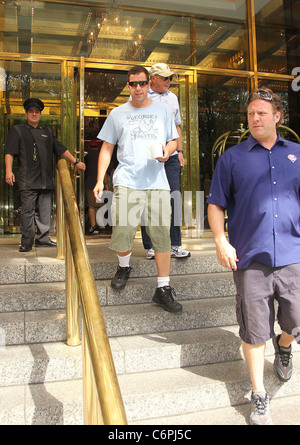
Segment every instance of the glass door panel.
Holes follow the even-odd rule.
[[[19,233],[20,211],[20,201],[18,189],[18,163],[16,158],[14,161],[14,171],[16,178],[16,184],[12,187],[8,186],[5,181],[4,147],[9,128],[13,125],[25,122],[26,120],[23,104],[24,100],[29,97],[38,97],[44,102],[45,107],[42,113],[41,124],[52,128],[54,134],[59,140],[61,137],[61,105],[60,101],[61,89],[61,65],[56,63],[50,63],[4,60],[0,61],[1,77],[1,99],[0,110],[1,120],[0,143],[3,148],[0,155],[0,206],[0,235],[15,233]]]
[[[199,126],[199,148],[200,170],[200,178],[201,190],[204,190],[205,200],[208,196],[212,176],[216,162],[223,149],[235,144],[242,133],[247,129],[246,110],[246,101],[250,85],[250,80],[246,78],[230,76],[198,74],[198,104]],[[205,209],[205,228],[208,229],[208,226]],[[220,140],[220,144],[216,143]]]

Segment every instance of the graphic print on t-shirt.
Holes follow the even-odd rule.
[[[158,116],[154,114],[131,114],[127,116],[127,120],[130,130],[130,134],[131,140],[145,139],[152,140],[156,140],[158,136],[158,129],[157,124],[158,120]]]

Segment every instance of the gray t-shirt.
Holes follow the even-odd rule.
[[[114,173],[113,180],[113,185],[116,186],[120,185],[126,187],[139,190],[144,190],[148,189],[157,190],[170,190],[164,167],[164,163],[151,158],[151,147],[153,144],[160,143],[164,145],[168,142],[178,138],[178,135],[171,110],[168,105],[152,101],[149,106],[142,108],[133,107],[130,102],[128,102],[112,110],[98,135],[99,139],[114,145],[118,144],[117,152],[118,166]]]

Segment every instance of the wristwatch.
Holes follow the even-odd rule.
[[[182,150],[177,150],[178,153],[180,153],[184,154],[184,151]]]
[[[80,162],[80,159],[77,158],[74,163],[73,166],[74,166]]]

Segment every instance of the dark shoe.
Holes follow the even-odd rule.
[[[89,229],[88,232],[91,235],[95,234],[94,235],[101,233],[100,232],[100,230],[98,226],[96,225],[95,225]]]
[[[19,252],[28,252],[32,250],[32,246],[26,246],[28,247],[21,245],[19,249]]]
[[[154,302],[160,306],[167,311],[172,312],[178,312],[182,311],[182,305],[174,300],[173,295],[176,296],[176,294],[174,290],[169,286],[163,286],[165,287],[161,287],[157,288],[152,300]]]
[[[269,399],[268,394],[256,393],[252,392],[251,397],[251,401],[253,408],[253,410],[250,416],[250,425],[272,425],[272,421],[270,412],[269,403]]]
[[[118,266],[117,271],[114,277],[111,281],[111,287],[118,290],[124,289],[127,281],[130,275],[130,273],[132,269],[129,265],[129,267],[122,267]]]
[[[273,367],[275,374],[281,382],[287,382],[291,378],[292,374],[293,367],[292,362],[292,355],[291,353],[292,347],[286,348],[279,346],[278,342],[280,338],[280,335],[272,337],[274,338],[272,339],[275,351],[275,358],[274,362]]]
[[[57,247],[57,243],[56,243],[51,240],[47,242],[41,242],[38,240],[36,240],[35,243],[35,247]]]

